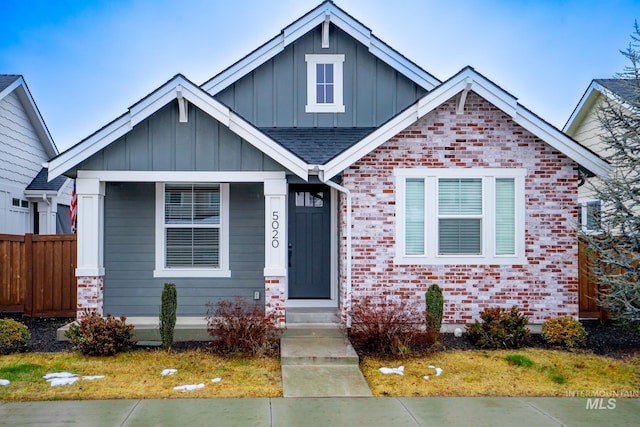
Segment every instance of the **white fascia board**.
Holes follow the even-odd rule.
[[[288,152],[281,146],[247,122],[237,114],[230,112],[230,122],[229,129],[271,158],[288,169],[301,178],[306,181],[308,178],[309,165],[293,154]]]
[[[125,115],[110,124],[82,142],[49,161],[48,182],[59,176],[107,146],[112,142],[129,132],[132,128],[128,115]]]
[[[514,121],[543,141],[548,144],[593,173],[600,176],[605,175],[611,170],[611,166],[605,161],[579,144],[563,133],[524,108],[519,108]]]
[[[393,119],[332,160],[323,167],[325,180],[329,180],[357,161],[412,124],[418,120],[417,103],[405,110]]]
[[[183,97],[196,106],[227,127],[230,127],[230,112],[229,108],[225,106],[197,87],[190,84],[181,86],[174,88],[174,98],[177,97],[177,91],[181,89]]]
[[[242,77],[255,69],[284,50],[284,37],[281,34],[264,45],[212,79],[203,85],[201,88],[213,96],[220,92],[237,81]]]
[[[11,93],[15,91],[19,99],[24,105],[26,114],[30,119],[36,133],[43,144],[44,151],[51,157],[58,155],[58,150],[35,103],[35,102],[30,93],[23,77],[19,76],[16,80],[0,92],[0,99],[2,99]]]
[[[307,15],[282,30],[283,44],[283,48],[294,42],[312,29],[324,22],[327,14],[328,13],[326,9],[320,9]]]
[[[264,172],[260,171],[190,171],[115,171],[93,170],[80,170],[78,173],[78,178],[85,179],[95,179],[106,182],[263,182],[269,180],[284,180],[286,176],[285,171],[268,171]]]
[[[370,53],[377,57],[410,79],[415,83],[427,90],[430,90],[442,83],[413,63],[375,37],[371,37],[369,48]]]
[[[577,119],[583,115],[585,106],[590,109],[592,103],[599,95],[602,91],[603,88],[597,83],[593,80],[590,85],[581,98],[562,130],[564,132],[568,134],[574,123]]]

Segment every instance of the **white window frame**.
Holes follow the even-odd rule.
[[[308,54],[304,56],[307,64],[307,103],[305,107],[305,112],[310,113],[341,113],[345,112],[345,107],[343,101],[343,66],[345,54]],[[316,72],[316,64],[333,64],[334,82],[334,102],[330,104],[328,103],[317,103]]]
[[[154,277],[160,278],[193,277],[231,277],[231,272],[229,268],[229,184],[221,183],[214,183],[220,186],[220,207],[219,262],[220,264],[218,268],[203,267],[202,268],[192,267],[166,267],[165,262],[165,183],[156,183],[156,206],[155,225],[156,229],[155,260],[155,269],[153,273]],[[178,184],[186,184],[182,182]]]
[[[519,168],[399,168],[394,170],[396,197],[396,246],[395,263],[401,265],[417,264],[422,265],[430,264],[435,265],[480,265],[493,264],[502,265],[526,263],[525,250],[525,185],[526,169]],[[481,255],[438,255],[438,182],[439,178],[482,178],[483,201],[482,199]],[[495,239],[495,182],[497,178],[514,178],[515,202],[515,254],[497,255]],[[405,234],[405,193],[406,180],[412,178],[425,179],[425,220],[424,253],[417,255],[406,255]]]
[[[590,198],[585,199],[579,199],[578,203],[578,207],[581,211],[581,221],[579,224],[582,231],[586,234],[593,234],[593,235],[602,233],[600,229],[592,229],[588,228],[588,204],[595,202],[600,202],[600,222],[602,219],[602,201],[598,199]]]

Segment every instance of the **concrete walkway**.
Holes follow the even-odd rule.
[[[214,426],[221,427],[236,426],[315,427],[364,426],[368,427],[385,426],[403,427],[430,426],[605,426],[609,427],[637,425],[640,412],[640,399],[617,399],[612,409],[587,409],[588,399],[584,398],[270,398],[258,399],[197,399],[76,401],[0,403],[0,426],[186,426]],[[608,403],[606,398],[604,408]]]
[[[337,324],[302,324],[289,326],[281,339],[281,365],[284,397],[368,397],[373,396],[359,368],[359,358],[348,340],[342,333]]]

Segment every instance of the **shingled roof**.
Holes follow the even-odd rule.
[[[6,88],[14,82],[19,78],[20,78],[20,75],[4,74],[0,74],[0,91],[4,90]]]
[[[624,100],[628,100],[635,96],[636,97],[638,96],[640,85],[640,80],[634,79],[595,79],[594,81]]]
[[[42,191],[46,192],[51,191],[59,191],[65,183],[67,179],[65,176],[59,176],[49,182],[48,179],[48,168],[42,168],[36,176],[26,188],[25,191]]]
[[[262,132],[309,164],[324,164],[365,137],[376,129],[372,127],[356,127],[352,128],[259,128]]]

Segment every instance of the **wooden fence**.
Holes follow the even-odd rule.
[[[77,296],[75,270],[77,263],[77,240],[75,235],[8,235],[0,234],[0,312],[23,312],[25,316],[36,317],[75,317]]]

